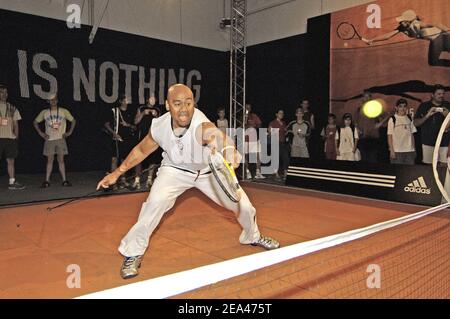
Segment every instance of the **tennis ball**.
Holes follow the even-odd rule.
[[[383,105],[380,101],[376,100],[370,100],[363,105],[363,114],[369,118],[375,118],[381,115],[383,111]]]

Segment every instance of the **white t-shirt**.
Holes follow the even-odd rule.
[[[354,144],[355,146],[354,140],[359,138],[358,130],[355,128],[353,134],[351,127],[345,127],[337,130],[335,138],[336,140],[340,140],[339,145],[339,152],[342,153],[346,153],[353,152]],[[342,135],[340,138],[340,134]]]
[[[226,119],[223,120],[217,119],[216,123],[218,128],[223,132],[226,133],[226,129],[228,128],[228,120]]]
[[[53,110],[49,108],[42,110],[39,114],[35,119],[36,123],[40,123],[45,120],[45,132],[49,137],[49,141],[57,140],[63,138],[63,136],[66,132],[66,120],[72,122],[74,119],[70,112],[66,109],[62,107],[58,107],[57,109]]]
[[[292,129],[294,137],[293,136],[292,146],[303,147],[307,147],[305,134],[309,133],[309,127],[307,123],[305,122],[299,123],[297,122],[293,124]]]
[[[415,147],[413,137],[413,133],[418,132],[412,121],[406,115],[404,116],[394,115],[396,120],[395,123],[395,128],[394,126],[394,122],[392,118],[389,119],[388,125],[388,129],[387,134],[392,135],[394,151],[397,153],[410,152],[415,152]]]
[[[207,159],[210,152],[209,148],[202,146],[196,138],[195,133],[198,126],[205,122],[210,122],[208,118],[199,109],[194,109],[194,113],[189,127],[182,137],[177,137],[173,131],[172,126],[172,119],[169,111],[158,118],[153,119],[151,127],[151,132],[153,140],[163,149],[163,156],[162,165],[171,166],[191,171],[195,173],[200,170],[209,169]]]
[[[21,116],[18,110],[12,105],[6,102],[0,102],[0,138],[15,139],[16,137],[13,131],[13,125],[14,121],[18,121],[21,120]]]

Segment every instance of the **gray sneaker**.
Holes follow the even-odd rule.
[[[140,190],[141,188],[141,186],[140,182],[136,182],[136,180],[133,185],[133,186],[136,190]]]
[[[25,186],[17,182],[12,183],[14,184],[9,184],[8,187],[9,190],[21,190],[25,189]]]
[[[263,175],[262,175],[260,171],[257,171],[256,174],[255,179],[264,179],[267,178]]]
[[[138,275],[138,270],[141,266],[142,256],[134,256],[132,257],[125,257],[121,268],[121,275],[123,279],[129,279],[134,277]]]
[[[271,250],[279,248],[280,246],[279,242],[269,237],[268,237],[261,235],[260,235],[259,239],[255,242],[250,245],[254,246],[258,246],[266,249],[267,250]]]

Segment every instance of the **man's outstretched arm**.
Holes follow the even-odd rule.
[[[154,141],[150,133],[136,146],[132,150],[127,157],[119,167],[113,172],[108,175],[99,182],[97,186],[97,191],[100,187],[107,188],[111,185],[115,184],[118,178],[127,171],[140,163],[152,153],[158,149],[159,145]]]

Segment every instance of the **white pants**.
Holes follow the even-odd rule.
[[[356,153],[350,152],[344,152],[346,153],[341,153],[339,154],[341,155],[337,156],[337,160],[348,161],[356,161],[355,154]]]
[[[423,155],[423,163],[428,164],[432,164],[433,158],[434,148],[435,147],[426,145],[422,145]],[[447,157],[448,147],[441,147],[439,148],[438,157],[438,162],[443,163],[447,163]]]
[[[131,256],[143,255],[148,246],[149,240],[151,235],[159,223],[163,215],[173,207],[177,198],[186,190],[195,187],[202,192],[216,203],[232,211],[237,215],[237,219],[243,230],[239,238],[240,243],[245,244],[250,244],[256,241],[260,235],[256,221],[256,210],[252,205],[247,195],[243,192],[241,199],[239,203],[232,202],[219,186],[212,173],[205,175],[198,175],[167,166],[162,166],[159,170],[146,202],[143,203],[137,223],[131,228],[127,235],[123,238],[119,247],[119,251],[122,255],[130,257]]]

